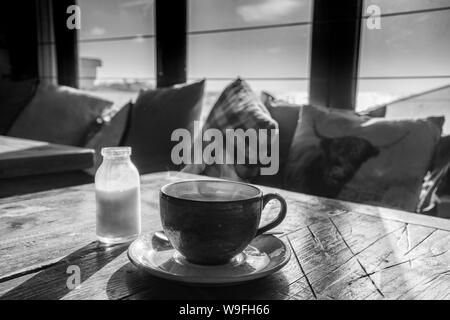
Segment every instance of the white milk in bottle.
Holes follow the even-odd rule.
[[[103,148],[101,153],[104,159],[95,176],[96,210],[97,221],[96,228],[97,238],[102,242],[111,244],[127,242],[134,239],[140,234],[141,228],[140,199],[140,183],[139,174],[136,168],[130,160],[131,151],[131,147],[114,147],[110,148]]]

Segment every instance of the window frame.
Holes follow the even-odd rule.
[[[311,104],[333,108],[355,110],[356,105],[357,85],[361,31],[361,20],[363,4],[363,0],[330,1],[326,0],[314,0],[313,13],[313,20],[311,52],[311,62],[309,100]]]
[[[363,0],[330,1],[326,0],[313,0],[313,14],[310,62],[309,102],[313,104],[336,108],[355,109],[356,103],[358,67]],[[187,81],[187,74],[188,0],[180,0],[175,3],[162,0],[155,0],[155,21],[156,81],[157,87],[167,87]],[[77,4],[77,0],[52,0],[57,71],[57,84],[78,88],[78,52],[77,29],[70,30],[65,26],[67,15],[66,10],[69,5]]]
[[[52,12],[54,36],[56,56],[57,82],[60,85],[68,86],[78,88],[78,41],[77,43],[78,32],[76,28],[72,29],[67,28],[66,24],[67,16],[67,9],[69,6],[78,4],[76,0],[52,0]]]

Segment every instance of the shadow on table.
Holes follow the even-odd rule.
[[[171,281],[158,278],[139,270],[130,263],[127,263],[113,274],[108,281],[106,292],[109,299],[142,299],[155,300],[174,299],[179,300],[208,299],[286,299],[288,296],[289,284],[285,276],[279,272],[264,278],[242,284],[230,286],[218,286],[214,287],[187,285],[181,284]]]
[[[68,285],[72,284],[74,274],[73,269],[67,269],[71,266],[76,266],[80,268],[80,285],[82,283],[122,253],[128,248],[128,244],[109,246],[102,245],[98,241],[94,241],[47,267],[43,270],[34,274],[29,278],[1,296],[0,299],[46,299],[57,300],[62,298],[71,291]],[[21,277],[26,279],[27,275]]]

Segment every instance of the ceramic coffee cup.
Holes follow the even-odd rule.
[[[192,180],[173,183],[163,186],[160,191],[160,209],[161,219],[164,231],[173,247],[181,253],[188,260],[193,263],[210,265],[227,263],[233,257],[244,250],[253,238],[279,225],[285,217],[287,208],[285,200],[278,194],[263,194],[259,188],[248,184],[236,182],[216,180]],[[282,206],[278,215],[273,221],[262,227],[258,228],[264,206],[272,199],[277,199]]]

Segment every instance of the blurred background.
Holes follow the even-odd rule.
[[[206,103],[212,103],[223,88],[231,79],[240,76],[248,80],[254,90],[266,90],[292,103],[306,103],[309,98],[312,26],[313,22],[313,0],[187,0],[187,57],[186,72],[189,81],[201,78],[208,78]],[[359,111],[450,84],[450,3],[446,0],[364,0],[362,9],[357,79],[356,110]],[[79,79],[79,87],[109,98],[124,99],[131,97],[142,87],[154,87],[156,83],[155,4],[153,0],[77,0],[81,10],[81,28],[77,34]],[[0,28],[0,77],[11,77],[13,59],[7,39],[6,23],[16,10],[28,11],[19,15],[22,20],[37,13],[37,38],[39,46],[39,77],[56,82],[55,42],[51,35],[51,19],[46,20],[51,1],[21,1],[11,11],[3,10]],[[367,26],[374,4],[378,7],[382,16],[380,29],[371,29]],[[440,114],[442,110],[402,110],[402,111]],[[17,29],[33,25],[15,19]],[[28,32],[27,38],[32,40],[32,33]],[[173,11],[178,10],[174,2]]]

